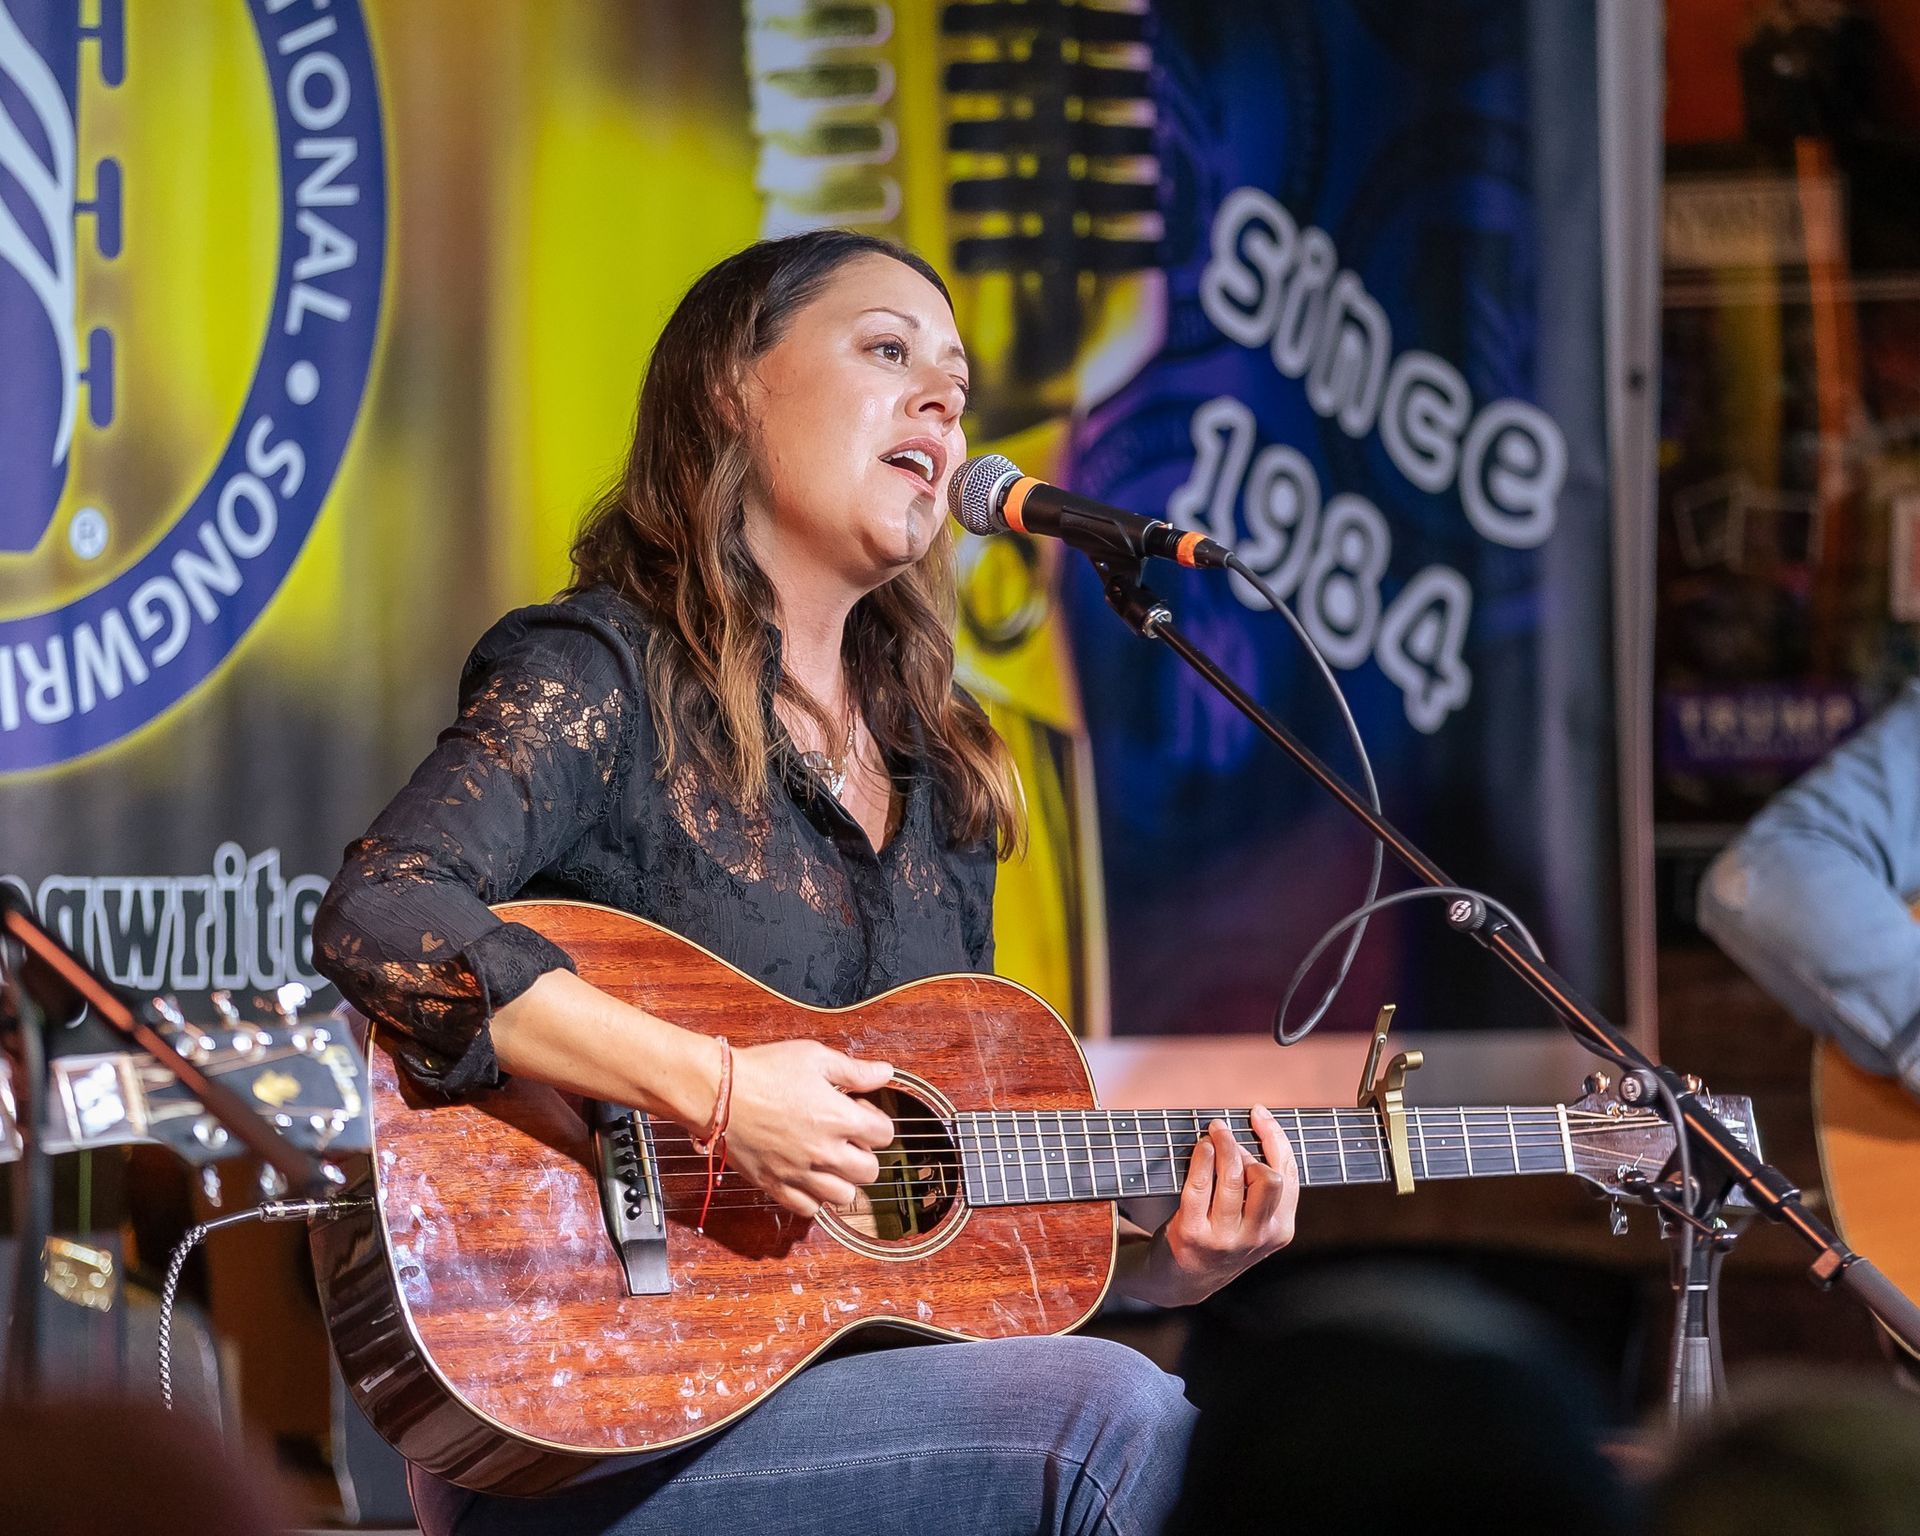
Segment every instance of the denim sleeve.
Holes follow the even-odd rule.
[[[1698,899],[1700,926],[1805,1026],[1834,1040],[1866,1069],[1899,1078],[1920,1093],[1920,926],[1907,903],[1920,889],[1920,682],[1912,682],[1889,707],[1811,772],[1777,796],[1711,865]]]

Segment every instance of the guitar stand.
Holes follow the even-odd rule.
[[[1671,1097],[1676,1138],[1684,1138],[1697,1187],[1695,1210],[1684,1199],[1660,1203],[1663,1215],[1686,1220],[1708,1268],[1697,1277],[1690,1259],[1685,1295],[1690,1314],[1698,1297],[1701,1329],[1693,1346],[1678,1351],[1680,1369],[1690,1382],[1703,1371],[1710,1390],[1714,1379],[1711,1322],[1715,1255],[1725,1258],[1714,1222],[1721,1202],[1736,1187],[1762,1215],[1791,1229],[1813,1254],[1809,1275],[1822,1290],[1842,1285],[1915,1353],[1920,1355],[1920,1308],[1864,1256],[1856,1253],[1805,1205],[1795,1184],[1749,1149],[1697,1094],[1696,1084],[1648,1056],[1516,935],[1508,921],[1491,912],[1482,922],[1457,929],[1494,954],[1552,1008],[1583,1046],[1623,1069],[1657,1079]],[[1419,880],[1432,888],[1457,883],[1259,704],[1178,627],[1169,604],[1141,584],[1142,561],[1137,552],[1092,531],[1065,535],[1085,552],[1101,578],[1107,603],[1136,634],[1166,646],[1307,773]],[[1391,1069],[1380,1085],[1382,1105],[1390,1107],[1394,1085]]]
[[[1724,1399],[1727,1390],[1719,1327],[1719,1285],[1721,1269],[1745,1228],[1730,1221],[1722,1211],[1728,1204],[1746,1204],[1730,1180],[1702,1187],[1694,1199],[1687,1200],[1671,1164],[1656,1181],[1636,1171],[1622,1178],[1622,1189],[1655,1211],[1668,1256],[1669,1283],[1675,1306],[1667,1397],[1670,1422],[1679,1427],[1700,1417]]]

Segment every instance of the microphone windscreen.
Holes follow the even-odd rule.
[[[950,512],[968,531],[981,535],[1007,532],[1009,526],[1000,507],[1006,488],[1022,473],[1011,460],[1000,454],[986,454],[969,459],[952,478],[949,485]]]

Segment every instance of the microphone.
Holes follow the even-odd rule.
[[[1013,462],[1000,454],[971,457],[950,480],[949,511],[968,531],[982,535],[1013,531],[1056,538],[1095,557],[1140,559],[1165,558],[1191,568],[1225,568],[1231,550],[1197,532],[1184,532],[1170,523],[1113,508],[1023,474]]]

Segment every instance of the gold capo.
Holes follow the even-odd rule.
[[[1413,1192],[1414,1184],[1410,1158],[1403,1089],[1406,1075],[1423,1065],[1423,1052],[1416,1050],[1396,1054],[1376,1079],[1376,1074],[1397,1005],[1389,1002],[1380,1009],[1359,1086],[1357,1108],[1374,1110],[1380,1117],[1396,1192],[1405,1195]]]

